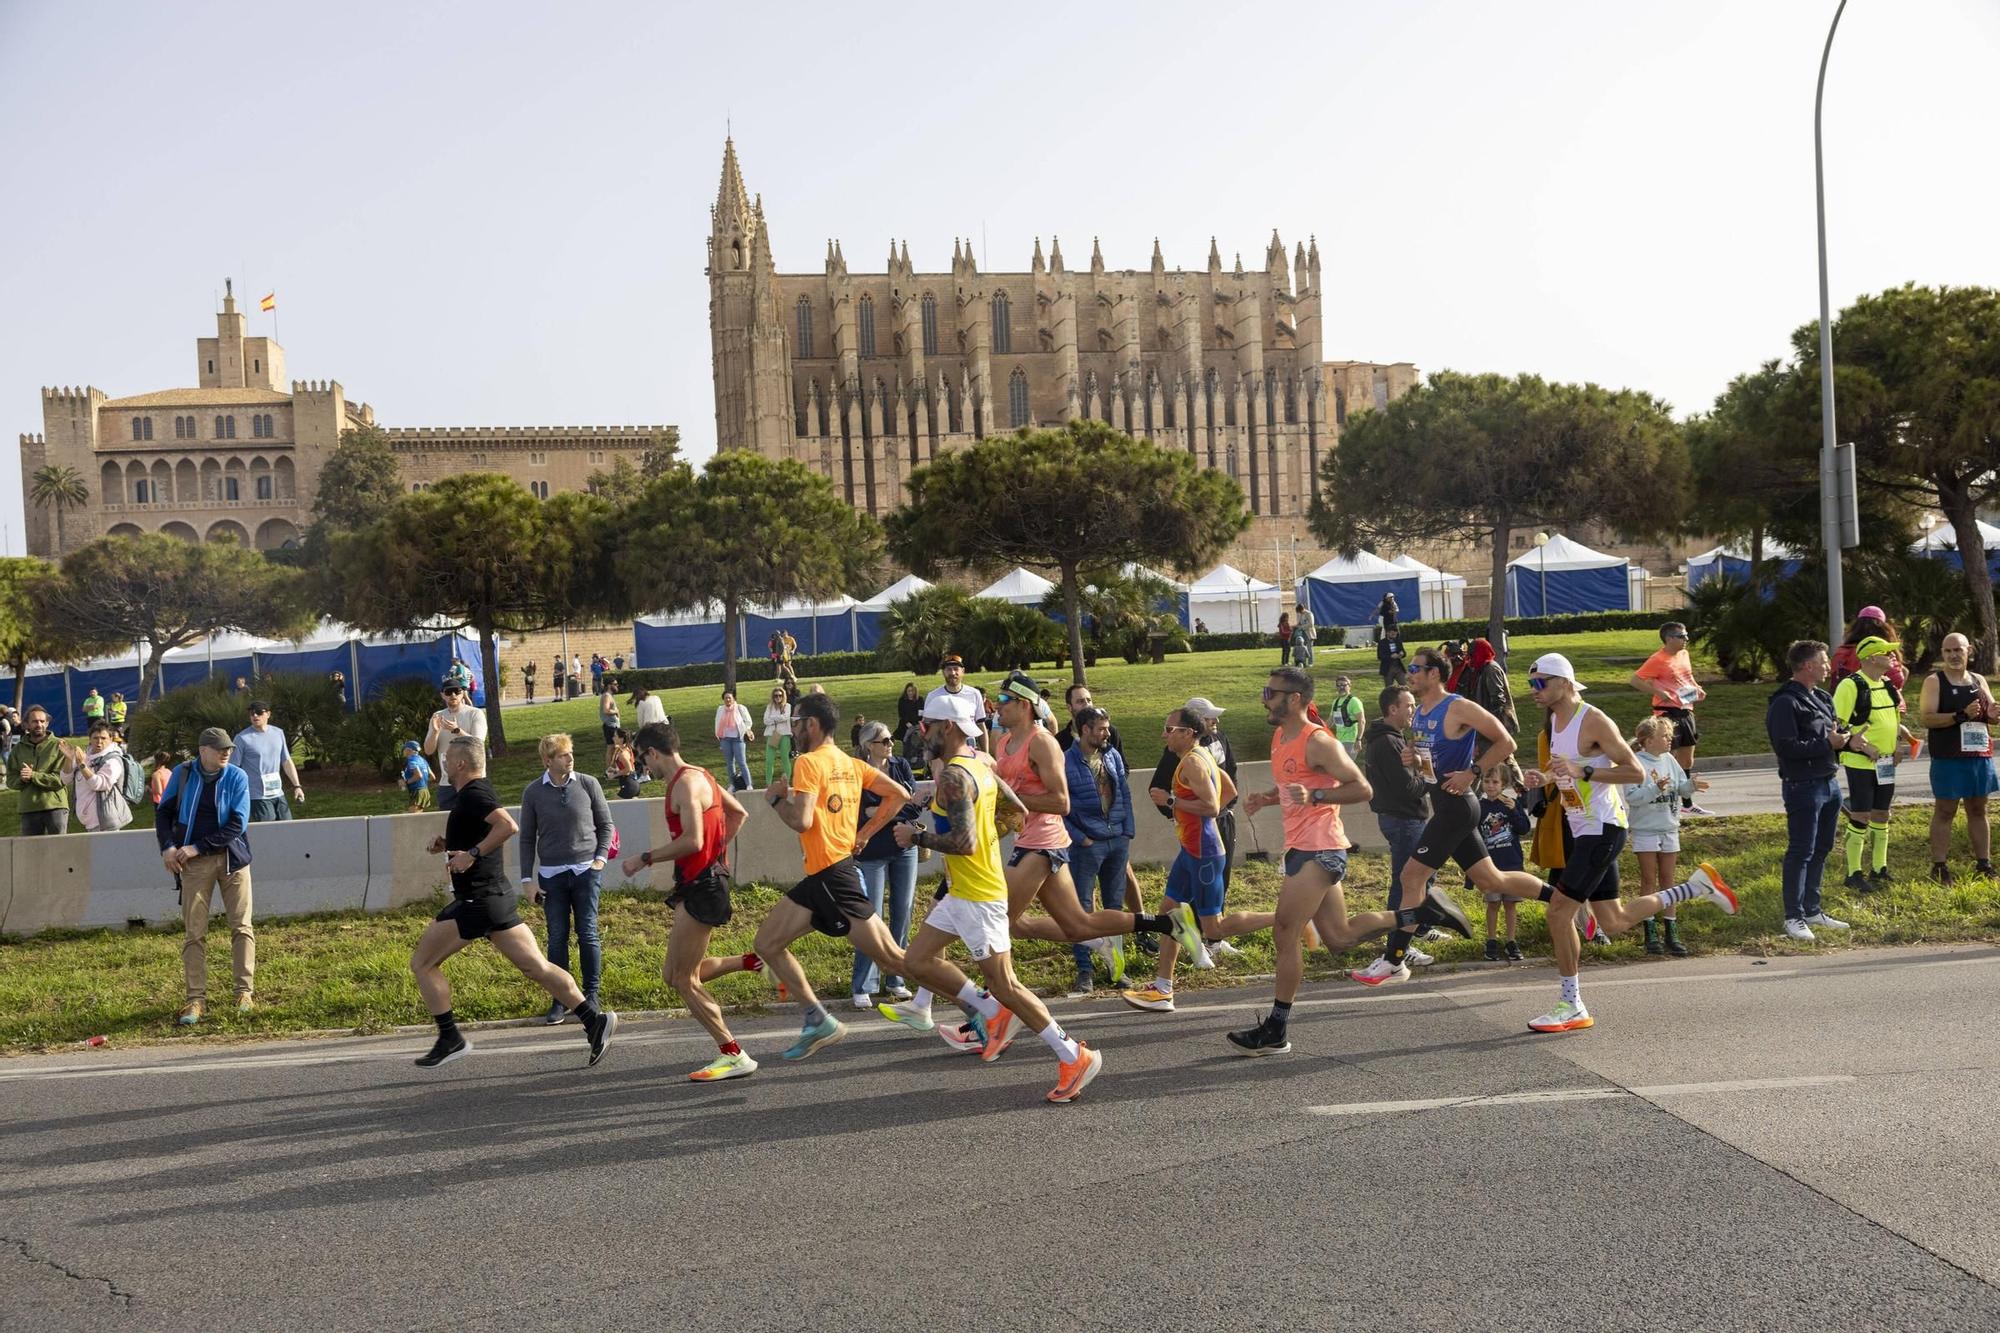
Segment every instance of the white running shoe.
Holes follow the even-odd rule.
[[[1427,942],[1440,942],[1449,939],[1450,935],[1446,931],[1433,927],[1424,932],[1423,937]]]
[[[875,1006],[877,1013],[889,1022],[905,1026],[917,1032],[931,1032],[936,1025],[928,1008],[919,1008],[912,1002],[884,1003]]]
[[[1391,965],[1385,957],[1379,957],[1366,968],[1349,972],[1350,979],[1360,984],[1375,986],[1409,981],[1411,975],[1407,964]]]
[[[1818,927],[1823,929],[1842,930],[1847,930],[1851,927],[1848,922],[1833,917],[1822,911],[1805,919],[1805,924],[1810,927]]]
[[[855,992],[852,996],[852,1005],[856,1010],[865,1011],[872,1011],[875,1007],[875,1003],[869,993]]]
[[[1565,1000],[1560,1002],[1550,1013],[1529,1020],[1528,1026],[1531,1030],[1539,1032],[1564,1032],[1589,1028],[1594,1025],[1594,1021],[1582,1004]]]
[[[1803,919],[1787,919],[1784,923],[1784,933],[1793,940],[1803,942],[1813,942],[1816,938],[1813,932]]]
[[[1213,957],[1239,957],[1242,951],[1227,940],[1220,940],[1207,945],[1208,950]]]
[[[1406,948],[1405,961],[1408,967],[1427,967],[1435,963],[1435,957],[1424,952],[1412,945]]]

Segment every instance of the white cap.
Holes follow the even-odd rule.
[[[1588,687],[1578,681],[1571,663],[1564,655],[1551,653],[1543,655],[1535,661],[1530,669],[1530,674],[1551,678],[1557,678],[1569,681],[1578,692],[1584,692]]]
[[[940,689],[932,693],[926,700],[922,715],[924,721],[943,721],[956,722],[967,737],[976,738],[980,735],[979,724],[975,719],[973,694],[968,690],[955,694]]]
[[[1183,711],[1211,721],[1220,717],[1226,711],[1205,697],[1197,696],[1188,700],[1184,706]]]

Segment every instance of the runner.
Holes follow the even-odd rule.
[[[1165,895],[1176,917],[1190,910],[1198,920],[1201,938],[1190,952],[1193,966],[1212,966],[1204,943],[1271,927],[1277,920],[1275,912],[1224,914],[1224,850],[1217,825],[1217,814],[1237,796],[1235,786],[1200,742],[1203,719],[1184,707],[1169,712],[1162,735],[1170,750],[1181,758],[1172,780],[1171,808],[1176,822],[1180,849],[1168,873]],[[1182,945],[1179,933],[1162,942],[1153,982],[1120,994],[1134,1008],[1162,1012],[1173,1011],[1173,974]]]
[[[722,959],[705,956],[712,930],[727,924],[733,916],[727,850],[748,814],[734,796],[723,790],[708,771],[688,764],[680,757],[678,732],[672,721],[642,726],[635,741],[639,759],[651,776],[666,783],[665,805],[669,842],[623,861],[628,878],[657,863],[672,862],[676,881],[667,901],[672,917],[663,970],[664,980],[681,994],[695,1020],[717,1041],[718,1058],[688,1075],[692,1081],[718,1081],[748,1076],[759,1066],[735,1041],[717,1002],[704,984],[728,973],[759,970],[763,964],[755,952]]]
[[[956,994],[962,1003],[987,1025],[981,1059],[991,1063],[1010,1045],[1020,1022],[1032,1027],[1060,1061],[1058,1082],[1046,1097],[1052,1103],[1072,1102],[1103,1068],[1101,1054],[1068,1037],[1033,992],[1021,985],[1013,974],[1008,926],[1009,889],[1001,868],[995,815],[1001,799],[1025,813],[1019,797],[986,765],[972,757],[967,742],[981,730],[968,697],[948,694],[927,700],[923,716],[926,745],[938,778],[932,808],[948,822],[948,832],[921,832],[915,824],[899,824],[893,833],[899,845],[928,847],[943,853],[952,888],[930,911],[908,953],[911,968],[932,974],[947,966],[941,953],[956,937],[974,958],[988,986],[983,993],[962,977]]]
[[[1397,924],[1393,912],[1373,911],[1348,915],[1343,886],[1350,843],[1344,834],[1340,805],[1370,801],[1373,790],[1335,734],[1310,715],[1315,685],[1311,674],[1294,666],[1273,671],[1261,698],[1272,727],[1271,762],[1275,787],[1245,797],[1246,815],[1277,804],[1283,811],[1285,858],[1274,931],[1276,962],[1273,1007],[1269,1015],[1252,1029],[1226,1034],[1233,1049],[1244,1056],[1288,1053],[1288,1020],[1303,971],[1304,930],[1309,921],[1316,925],[1321,941],[1335,957],[1362,940],[1385,934]],[[1443,914],[1426,899],[1419,921],[1443,920]]]
[[[543,956],[534,935],[517,914],[518,894],[505,872],[504,847],[519,831],[515,820],[500,803],[485,775],[484,738],[458,733],[444,744],[445,776],[456,792],[443,834],[429,844],[431,854],[447,853],[453,899],[419,938],[409,963],[422,996],[439,1033],[433,1048],[414,1063],[430,1069],[458,1059],[473,1048],[459,1030],[452,1011],[450,983],[441,970],[442,962],[479,938],[487,938],[502,956],[577,1017],[589,1044],[589,1066],[600,1062],[618,1025],[617,1012],[591,1004],[568,972],[551,964]]]
[[[1345,748],[1350,758],[1360,760],[1360,739],[1367,722],[1364,705],[1353,693],[1351,678],[1343,674],[1335,678],[1336,694],[1325,716],[1334,736]]]
[[[1888,887],[1891,876],[1887,867],[1889,823],[1903,741],[1914,745],[1916,737],[1901,723],[1902,695],[1886,678],[1897,645],[1872,635],[1854,645],[1857,668],[1833,689],[1835,720],[1858,738],[1838,756],[1848,779],[1849,797],[1843,806],[1848,825],[1845,842],[1848,890],[1864,894]],[[1810,926],[1845,930],[1846,924],[1822,912],[1806,922]]]
[[[1587,902],[1601,930],[1615,935],[1679,902],[1710,901],[1732,916],[1738,909],[1737,897],[1713,866],[1703,862],[1686,881],[1671,888],[1627,900],[1619,898],[1618,857],[1625,843],[1629,817],[1622,787],[1643,780],[1646,773],[1609,715],[1581,700],[1582,687],[1566,657],[1552,653],[1535,660],[1527,684],[1551,720],[1549,775],[1556,783],[1574,841],[1560,884],[1540,895],[1547,903],[1547,922],[1561,982],[1560,1002],[1551,1012],[1528,1021],[1532,1031],[1560,1032],[1589,1028],[1595,1023],[1581,1000],[1578,975],[1581,946],[1574,924]],[[1528,774],[1530,785],[1542,785],[1543,774]]]
[[[1707,697],[1696,681],[1687,649],[1688,631],[1681,622],[1667,622],[1658,632],[1663,646],[1650,656],[1631,677],[1631,684],[1637,691],[1651,696],[1653,713],[1667,718],[1674,724],[1670,751],[1688,777],[1694,777],[1694,755],[1699,735],[1693,707]],[[1691,794],[1680,801],[1685,814],[1707,815],[1713,813],[1695,803]]]

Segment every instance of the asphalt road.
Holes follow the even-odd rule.
[[[746,1022],[746,1045],[771,1059],[754,1079],[703,1088],[681,1078],[708,1050],[685,1022],[630,1023],[600,1067],[587,1070],[577,1029],[479,1032],[474,1056],[431,1074],[408,1064],[427,1042],[409,1037],[28,1058],[0,1062],[0,1325],[8,1329],[1120,1329],[2000,1329],[2000,949],[1977,947],[1760,961],[1737,957],[1588,969],[1584,992],[1600,1025],[1585,1033],[1536,1037],[1523,1024],[1555,998],[1547,969],[1483,970],[1372,993],[1341,983],[1308,988],[1294,1020],[1294,1054],[1253,1062],[1226,1053],[1221,1034],[1263,1007],[1262,988],[1203,995],[1168,1017],[1098,1003],[1059,1006],[1058,1015],[1107,1054],[1107,1071],[1074,1106],[1044,1104],[1055,1064],[1030,1035],[992,1067],[879,1023],[798,1067],[780,1067],[791,1018]]]

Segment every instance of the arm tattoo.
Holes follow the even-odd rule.
[[[949,765],[940,779],[940,792],[950,826],[949,833],[932,833],[927,844],[934,849],[952,855],[970,855],[976,847],[973,824],[976,816],[976,794],[962,769]]]

